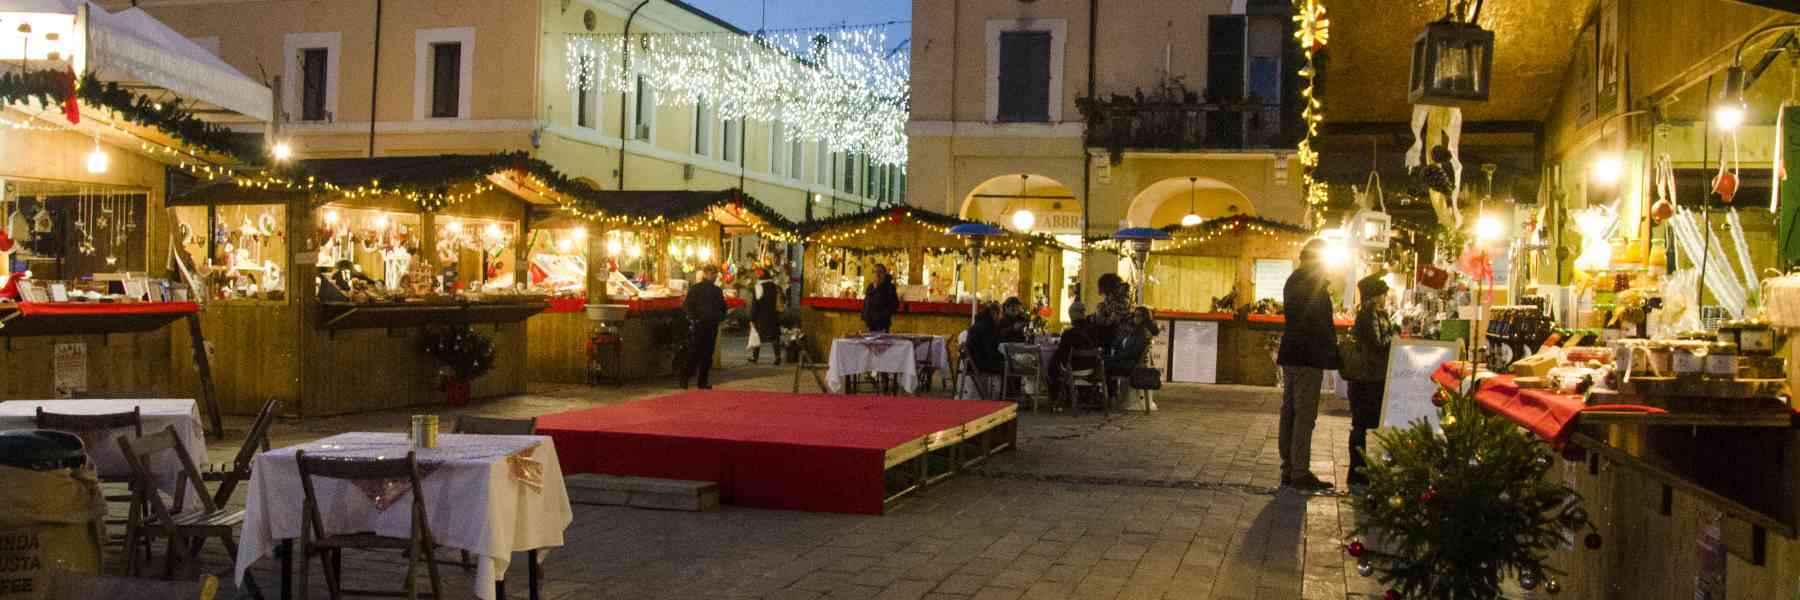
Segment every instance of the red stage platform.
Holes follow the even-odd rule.
[[[724,502],[751,507],[881,515],[886,501],[953,474],[964,466],[1011,447],[1016,438],[1016,404],[1008,402],[711,390],[687,392],[622,404],[539,417],[538,433],[554,437],[564,474],[591,473],[718,482]]]

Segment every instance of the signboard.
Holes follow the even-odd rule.
[[[1217,370],[1219,323],[1208,321],[1174,321],[1171,357],[1171,381],[1189,383],[1217,383]]]
[[[55,395],[60,398],[69,398],[76,392],[85,391],[87,387],[87,355],[85,343],[59,343],[55,345],[53,353],[53,379]]]
[[[1460,342],[1413,339],[1396,339],[1392,344],[1388,361],[1385,390],[1379,426],[1404,428],[1423,418],[1435,428],[1440,428],[1438,411],[1430,400],[1439,385],[1430,377],[1442,364],[1460,359]]]
[[[1159,370],[1166,379],[1170,371],[1170,347],[1173,321],[1164,320],[1157,322],[1159,330],[1157,335],[1152,339],[1149,351],[1149,365]]]

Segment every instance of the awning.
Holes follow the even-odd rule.
[[[63,61],[73,56],[78,67],[95,73],[102,82],[115,82],[144,94],[145,90],[165,90],[183,100],[196,115],[211,121],[266,122],[273,117],[273,100],[270,88],[248,77],[193,42],[136,7],[113,14],[91,2],[79,0],[0,0],[0,61],[47,61],[53,52]],[[30,33],[17,33],[20,24],[31,24]],[[89,22],[78,24],[84,6]]]

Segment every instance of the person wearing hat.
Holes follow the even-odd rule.
[[[1351,430],[1349,437],[1350,465],[1347,483],[1352,486],[1367,485],[1367,477],[1363,472],[1367,430],[1378,426],[1383,402],[1389,350],[1399,329],[1387,307],[1388,286],[1379,272],[1359,280],[1357,287],[1360,298],[1351,334],[1354,343],[1344,357],[1344,373],[1347,384],[1352,415]]]
[[[699,281],[688,288],[683,304],[683,310],[690,322],[690,333],[687,356],[680,369],[680,386],[685,389],[691,379],[697,374],[697,387],[704,390],[712,388],[709,377],[716,345],[718,330],[728,311],[728,307],[721,290],[714,282],[718,274],[718,267],[709,264],[700,268]]]

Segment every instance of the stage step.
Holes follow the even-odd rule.
[[[578,474],[564,477],[571,503],[579,504],[628,506],[663,510],[704,511],[716,511],[720,504],[718,484],[713,482],[592,474]]]

